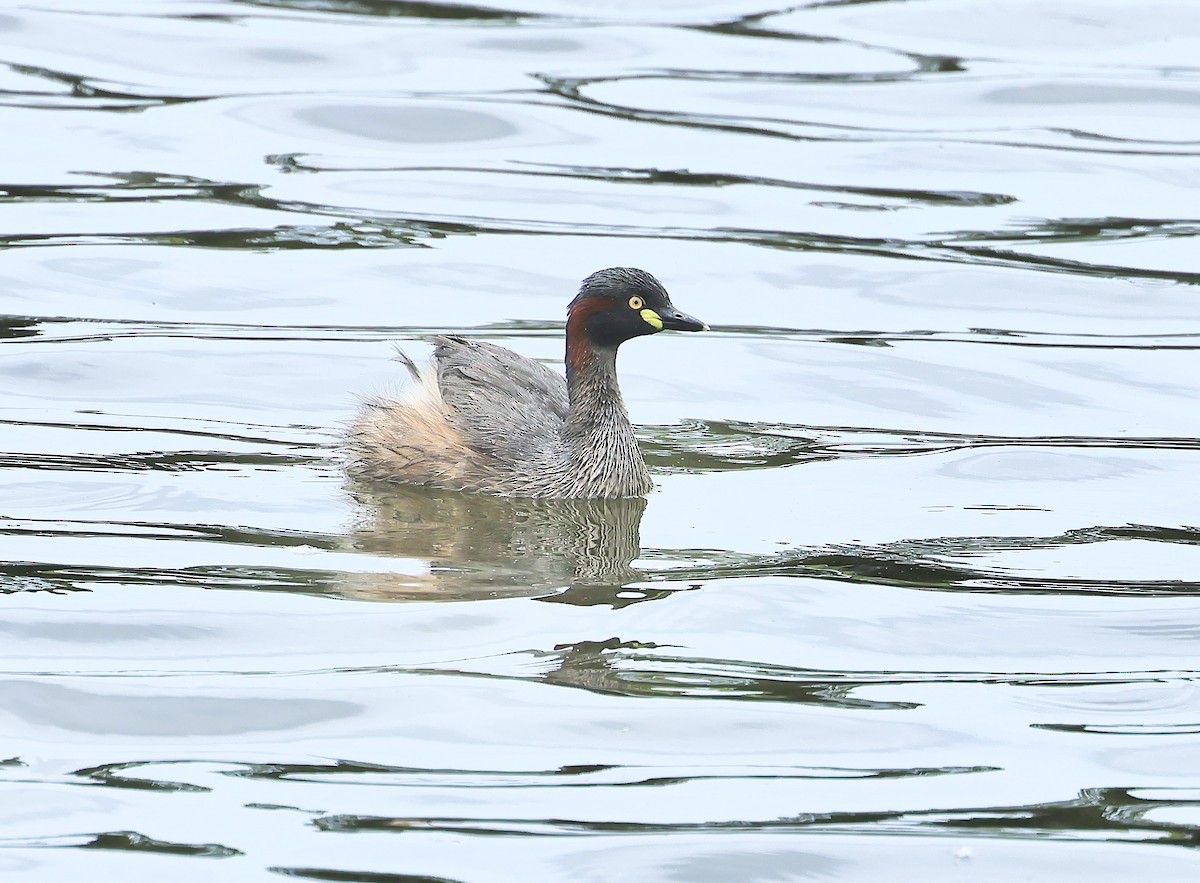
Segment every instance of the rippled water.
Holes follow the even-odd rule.
[[[831,0],[776,10],[740,0],[530,1],[516,8],[375,0],[46,0],[7,4],[0,15],[0,373],[0,549],[0,875],[24,881],[295,879],[356,882],[1193,879],[1200,837],[1200,511],[1200,288],[1195,246],[1200,160],[1200,5],[1119,0]],[[622,349],[623,387],[659,487],[647,502],[536,504],[347,483],[336,443],[360,396],[400,385],[395,343],[422,357],[428,334],[453,329],[557,363],[564,306],[582,275],[609,264],[645,266],[714,332],[639,340]]]

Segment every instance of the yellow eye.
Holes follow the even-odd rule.
[[[630,298],[628,302],[631,309],[636,310],[641,310],[644,306],[644,302],[642,298],[635,295]]]

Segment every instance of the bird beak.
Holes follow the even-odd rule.
[[[705,323],[670,306],[663,310],[658,315],[662,322],[662,329],[667,330],[690,331],[709,331],[709,326]]]

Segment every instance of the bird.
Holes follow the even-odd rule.
[[[346,470],[354,477],[509,497],[565,499],[639,497],[651,492],[653,485],[620,392],[616,370],[617,349],[626,341],[666,330],[707,331],[707,324],[675,308],[663,284],[650,273],[637,268],[611,267],[588,275],[568,307],[565,328],[565,378],[534,360],[497,345],[460,336],[435,336],[432,363],[422,370],[402,351],[399,356],[414,380],[403,396],[368,398],[345,434]]]

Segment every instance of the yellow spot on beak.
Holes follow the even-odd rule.
[[[661,331],[664,326],[661,317],[652,309],[647,308],[640,311],[640,314],[644,321],[651,326],[657,331]]]

